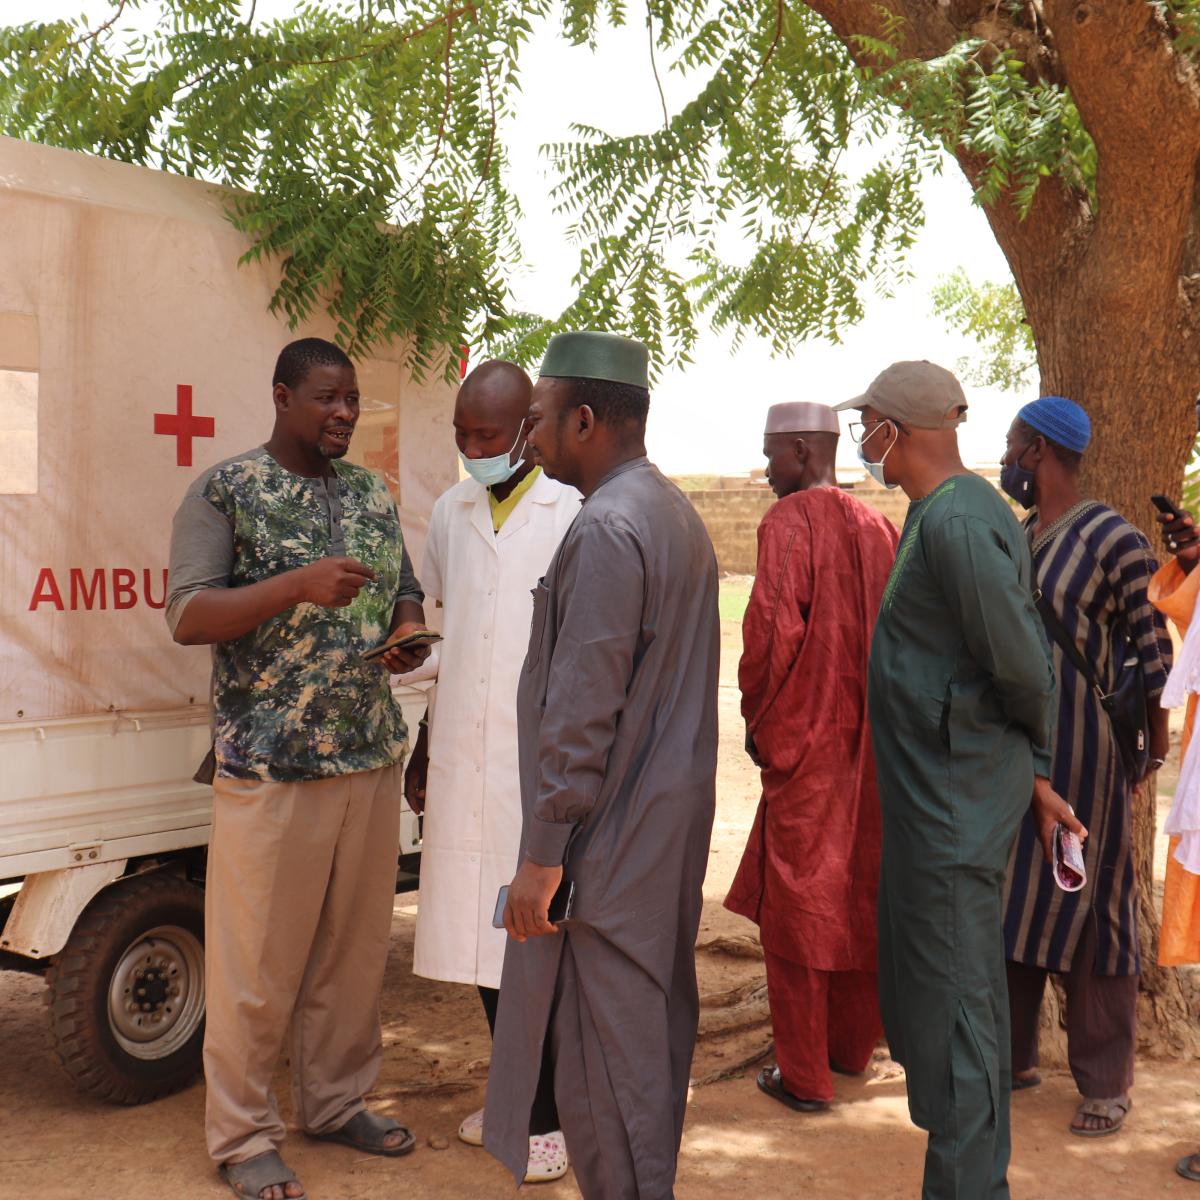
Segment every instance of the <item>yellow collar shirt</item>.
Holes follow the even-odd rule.
[[[506,520],[513,512],[524,495],[531,489],[541,473],[540,466],[536,466],[525,478],[521,480],[503,500],[497,498],[491,488],[487,489],[494,533],[498,533]]]

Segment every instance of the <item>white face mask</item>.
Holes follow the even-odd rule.
[[[460,459],[467,473],[483,486],[490,487],[507,482],[521,466],[527,438],[523,438],[525,427],[523,422],[513,445],[507,453],[487,458],[471,459],[459,452]],[[520,449],[515,462],[511,460],[519,445]]]
[[[898,438],[891,443],[878,462],[872,462],[866,458],[863,446],[877,432],[886,424],[893,424],[885,420],[874,427],[862,440],[857,447],[858,456],[861,463],[873,479],[882,486],[889,490],[893,490],[900,485],[896,483],[890,483],[886,480],[884,472],[884,465],[888,456],[895,445]]]

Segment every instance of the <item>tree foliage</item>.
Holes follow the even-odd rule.
[[[282,271],[274,305],[294,322],[326,304],[348,346],[410,336],[421,367],[464,336],[535,360],[550,333],[569,324],[619,328],[650,343],[656,363],[687,358],[701,324],[764,336],[784,354],[809,336],[833,337],[861,316],[867,295],[893,287],[922,221],[918,180],[953,154],[969,175],[1003,243],[1052,182],[1055,227],[1034,219],[1029,237],[1090,234],[1099,208],[1097,144],[1085,115],[1099,73],[1075,65],[1099,21],[1110,23],[1115,53],[1134,24],[1180,86],[1196,87],[1189,58],[1200,42],[1200,0],[1162,0],[1071,17],[1061,2],[928,6],[916,0],[775,0],[649,0],[633,14],[620,0],[304,0],[286,20],[256,20],[251,0],[109,0],[107,16],[0,29],[0,128],[10,134],[210,179],[230,188],[229,215],[252,238],[251,256],[277,256]],[[519,209],[506,172],[505,133],[518,104],[523,57],[535,26],[555,21],[568,44],[591,43],[609,26],[645,21],[647,70],[659,83],[662,116],[630,136],[575,126],[571,140],[546,148],[555,202],[568,217],[578,265],[573,302],[549,320],[512,312],[506,273],[522,259],[515,232]],[[129,33],[122,18],[136,8],[157,14],[150,33]],[[670,73],[682,79],[686,100],[669,107],[662,82]]]
[[[948,327],[974,339],[982,347],[982,357],[961,358],[956,369],[964,379],[978,386],[998,387],[1013,392],[1027,391],[1034,383],[1037,363],[1032,331],[1026,319],[1024,307],[1014,284],[989,281],[973,284],[964,269],[960,268],[940,280],[933,293],[933,313],[944,320]]]
[[[1062,86],[1028,79],[1014,53],[970,38],[929,62],[902,57],[903,21],[858,40],[865,67],[813,8],[745,0],[649,0],[645,71],[682,73],[694,92],[675,112],[663,100],[661,124],[629,137],[576,126],[574,140],[547,148],[557,205],[569,215],[578,257],[575,300],[551,321],[511,313],[504,273],[521,259],[514,229],[519,210],[507,178],[503,133],[518,101],[521,56],[536,23],[556,18],[567,41],[578,45],[631,18],[623,6],[591,0],[499,0],[484,6],[469,0],[307,0],[286,20],[259,21],[243,0],[113,0],[107,16],[0,29],[0,128],[14,135],[209,179],[230,188],[229,216],[252,240],[251,256],[274,255],[282,267],[274,305],[294,323],[326,304],[348,346],[409,335],[424,366],[466,334],[534,359],[554,329],[579,324],[623,329],[651,344],[657,362],[687,357],[701,323],[765,336],[780,353],[815,335],[832,338],[862,315],[865,295],[893,286],[921,223],[920,175],[940,168],[940,147],[960,143],[983,161],[981,200],[1014,187],[1027,205],[1040,179],[1055,171],[1086,192],[1094,176],[1089,141]],[[136,6],[158,11],[150,33],[129,33],[122,18]],[[897,99],[911,119],[897,123]]]
[[[215,181],[227,187],[230,219],[253,241],[249,256],[274,255],[281,264],[274,306],[295,324],[325,304],[344,343],[357,349],[380,339],[412,337],[418,366],[426,367],[471,326],[491,334],[504,315],[503,269],[518,252],[511,234],[516,205],[504,182],[504,149],[498,133],[514,92],[517,51],[530,29],[519,8],[407,0],[403,3],[301,3],[287,19],[261,22],[238,0],[171,0],[157,5],[158,19],[149,33],[128,33],[120,20],[133,3],[113,3],[108,19],[90,28],[83,19],[0,29],[0,121],[6,133]]]

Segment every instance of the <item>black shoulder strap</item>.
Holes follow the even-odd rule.
[[[1033,599],[1048,634],[1058,645],[1090,687],[1103,699],[1104,694],[1092,670],[1080,652],[1076,643],[1069,634],[1051,605],[1039,588],[1034,592]]]

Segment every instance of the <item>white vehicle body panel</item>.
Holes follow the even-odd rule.
[[[207,846],[211,829],[212,788],[192,782],[190,774],[209,748],[208,713],[184,709],[0,727],[0,752],[7,769],[0,791],[0,879],[25,877],[14,908],[0,935],[0,949],[38,959],[61,951],[79,915],[96,894],[122,874],[129,859]],[[424,710],[425,694],[420,686],[398,686],[394,691],[413,730]],[[420,851],[419,826],[415,814],[403,809],[399,855]]]
[[[40,958],[62,949],[75,915],[133,859],[166,855],[207,845],[212,791],[191,779],[209,744],[209,650],[173,644],[163,618],[171,518],[186,488],[206,466],[263,443],[272,423],[270,379],[277,350],[291,338],[333,332],[324,317],[294,331],[268,310],[277,270],[269,261],[237,265],[247,241],[225,219],[220,192],[205,183],[0,137],[0,471],[0,881],[27,881],[0,935],[0,948]],[[358,365],[363,409],[349,457],[380,472],[396,499],[411,556],[419,564],[433,500],[458,478],[450,420],[454,390],[435,372],[419,383],[404,369],[400,352],[383,351]],[[424,703],[424,691],[397,689],[413,734]],[[419,850],[417,817],[405,809],[400,854]]]

